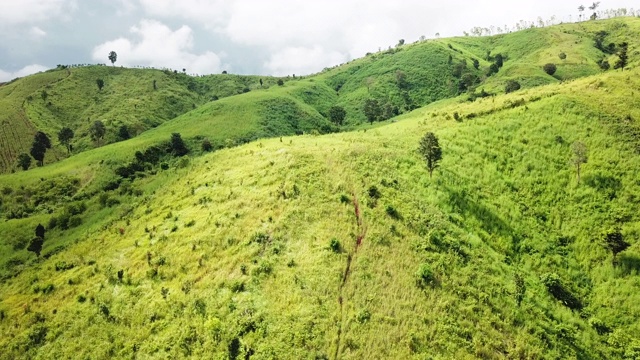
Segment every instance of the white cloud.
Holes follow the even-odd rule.
[[[35,26],[33,26],[30,31],[30,35],[35,38],[41,38],[46,36],[47,34],[47,32],[46,32],[39,27]]]
[[[178,17],[187,20],[194,21],[207,28],[213,29],[219,24],[224,22],[229,15],[229,11],[234,1],[224,0],[139,0],[144,10],[151,16],[167,18],[174,18]]]
[[[5,0],[0,1],[0,25],[10,25],[8,26],[25,23],[37,23],[52,18],[63,16],[67,16],[70,11],[75,8],[75,0],[21,0],[17,1]]]
[[[264,65],[271,75],[279,76],[295,74],[302,75],[317,72],[325,67],[340,63],[346,61],[346,56],[340,52],[327,50],[318,45],[313,47],[288,47],[271,55],[269,61]]]
[[[136,65],[151,66],[158,68],[168,68],[180,70],[184,68],[190,73],[204,74],[217,73],[221,70],[221,62],[219,56],[210,51],[199,54],[192,53],[193,45],[193,33],[190,27],[184,26],[174,31],[162,23],[154,20],[141,20],[139,25],[131,27],[130,31],[137,39],[119,38],[115,40],[109,41],[95,47],[92,54],[93,59],[104,63],[108,62],[108,55],[110,51],[115,51],[118,55],[117,65],[132,66]]]
[[[19,77],[22,77],[36,73],[47,70],[48,68],[44,66],[37,64],[32,64],[25,67],[17,71],[13,72],[4,71],[0,68],[0,82],[6,82]]]

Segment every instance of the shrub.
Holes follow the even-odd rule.
[[[202,151],[207,152],[211,151],[213,148],[213,147],[209,139],[204,139],[202,143]]]
[[[401,216],[397,210],[393,206],[389,205],[386,208],[386,213],[391,217],[398,220],[402,217]]]
[[[337,253],[341,252],[342,248],[341,244],[339,240],[335,238],[334,238],[330,241],[329,248],[330,248],[332,252]]]
[[[510,93],[518,90],[522,87],[521,86],[517,81],[513,80],[509,80],[506,85],[505,88],[505,93]]]
[[[435,277],[431,268],[429,264],[424,263],[420,265],[420,266],[415,275],[416,279],[416,285],[420,288],[424,288],[431,285],[435,283]]]
[[[567,57],[567,55],[563,52],[562,52],[558,55],[561,60],[565,60]]]
[[[553,76],[557,70],[557,66],[555,64],[551,63],[548,63],[543,66],[543,69],[548,75]]]
[[[282,79],[278,79],[277,84],[278,86],[282,86],[284,85],[284,81]]]
[[[581,301],[570,292],[570,291],[566,289],[559,276],[555,273],[550,273],[541,276],[541,280],[546,287],[550,294],[564,305],[572,309],[577,309],[579,310],[583,308]]]

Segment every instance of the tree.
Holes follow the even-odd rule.
[[[371,124],[379,118],[381,114],[381,109],[379,104],[377,100],[373,99],[367,99],[365,102],[363,109],[365,115],[367,119]]]
[[[497,64],[493,63],[490,66],[488,71],[487,72],[487,76],[490,76],[498,72],[499,72],[499,68]]]
[[[578,8],[578,9],[580,13],[579,18],[581,21],[583,14],[582,15],[583,11],[584,13],[585,7],[584,5],[580,5]]]
[[[118,131],[118,136],[120,140],[126,140],[131,138],[128,128],[126,125],[121,125]]]
[[[263,79],[259,79],[260,86],[262,87],[263,85]]]
[[[284,81],[282,79],[278,79],[277,84],[278,86],[282,86],[284,85]]]
[[[400,47],[400,46],[404,45],[405,41],[404,39],[400,39],[398,42],[398,45],[397,43],[396,47]]]
[[[44,103],[45,101],[46,103],[46,101],[48,97],[48,92],[47,94],[46,90],[42,90],[41,93],[41,97]]]
[[[577,168],[577,178],[578,184],[580,181],[580,173],[581,165],[587,162],[588,158],[588,150],[585,144],[579,141],[573,142],[572,148],[574,155],[572,162]]]
[[[211,144],[210,140],[205,138],[202,143],[201,145],[202,151],[207,152],[211,151],[213,148],[212,144]]]
[[[172,133],[170,142],[172,151],[173,152],[175,156],[182,156],[186,155],[189,151],[179,133]]]
[[[31,158],[29,155],[25,153],[21,153],[18,157],[18,164],[22,169],[26,171],[30,166],[31,164]]]
[[[102,121],[98,120],[97,120],[90,126],[89,131],[93,140],[96,141],[103,138],[106,132],[106,130],[105,126]]]
[[[475,59],[472,60],[473,64],[473,67],[477,70],[478,70],[480,65],[479,60]]]
[[[45,229],[43,225],[42,224],[38,224],[35,229],[35,233],[36,237],[39,237],[43,239],[45,238]]]
[[[619,253],[623,251],[631,245],[624,240],[622,234],[618,229],[614,231],[608,232],[605,236],[605,242],[608,249],[612,251],[614,257]]]
[[[500,68],[502,67],[504,62],[504,58],[502,54],[497,54],[495,57],[495,64]]]
[[[111,51],[108,56],[108,58],[111,62],[113,66],[117,60],[117,53],[115,51]]]
[[[341,126],[343,123],[346,116],[346,112],[344,108],[339,106],[332,106],[329,110],[329,117],[331,121],[337,125]]]
[[[561,60],[565,60],[567,57],[566,53],[562,52],[560,53],[558,54],[560,55],[558,55]]]
[[[104,85],[104,80],[102,79],[97,79],[96,82],[97,86],[98,86],[100,92],[103,89]]]
[[[31,241],[28,247],[27,246],[27,250],[33,252],[39,257],[43,246],[44,239],[40,237],[36,237],[31,240]]]
[[[59,132],[58,134],[58,138],[59,142],[63,144],[67,149],[70,154],[71,148],[71,147],[70,143],[74,136],[74,134],[73,130],[67,127],[63,127]]]
[[[628,42],[624,42],[620,44],[619,45],[618,59],[614,66],[614,69],[622,69],[623,72],[625,70],[623,69],[627,66],[628,62],[628,57],[627,53],[628,47]]]
[[[510,93],[518,90],[522,87],[521,86],[517,81],[513,80],[509,80],[506,85],[505,88],[505,93]]]
[[[46,134],[40,131],[35,134],[30,152],[31,156],[38,161],[38,166],[43,166],[43,162],[46,150],[51,148],[51,144],[50,140]]]
[[[442,151],[439,145],[438,140],[434,133],[428,131],[420,141],[420,145],[419,150],[425,161],[431,178],[433,170],[438,166],[438,164],[442,157]]]
[[[548,75],[553,76],[557,70],[557,66],[555,64],[551,63],[548,63],[543,66],[543,69]]]
[[[408,82],[406,79],[406,75],[403,71],[399,70],[397,70],[395,76],[396,74],[396,83],[399,89],[403,90],[408,88],[409,86]]]

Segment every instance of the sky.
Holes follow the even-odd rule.
[[[567,22],[576,21],[579,15],[578,6],[592,3],[569,0],[470,0],[431,1],[427,0],[127,0],[0,0],[0,82],[52,68],[59,64],[109,63],[108,53],[115,50],[118,55],[116,65],[131,67],[138,66],[177,69],[200,75],[227,71],[234,74],[283,75],[305,75],[396,45],[400,38],[412,43],[422,36],[428,38],[458,36],[474,27],[514,27],[520,20],[537,22],[539,18]],[[603,0],[599,9],[633,8],[635,0]]]

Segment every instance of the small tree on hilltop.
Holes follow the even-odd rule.
[[[171,138],[171,149],[175,156],[182,156],[186,155],[189,151],[179,133],[172,133]]]
[[[617,61],[614,66],[614,69],[620,69],[623,71],[626,66],[627,66],[628,62],[628,57],[627,53],[628,47],[628,42],[624,42],[620,44],[619,45],[620,51],[619,49],[618,55],[619,59]]]
[[[61,144],[65,145],[65,146],[70,154],[71,148],[71,147],[70,143],[74,136],[74,134],[73,130],[67,127],[63,127],[59,132],[58,135],[58,139]]]
[[[112,64],[113,67],[114,65],[117,60],[117,53],[115,51],[111,51],[108,56],[108,58]]]
[[[18,157],[18,164],[24,171],[28,170],[31,164],[31,157],[27,154],[25,153],[21,153]]]
[[[419,150],[425,161],[431,178],[433,170],[438,166],[438,164],[442,157],[442,151],[439,145],[438,140],[434,133],[428,131],[420,141],[420,145]]]
[[[97,79],[96,82],[97,86],[99,89],[100,92],[103,89],[104,85],[104,80],[102,79]]]
[[[548,63],[543,66],[543,69],[548,75],[553,76],[557,70],[557,66],[555,64],[551,63]]]
[[[346,116],[346,112],[344,108],[339,106],[332,106],[329,110],[329,117],[332,122],[339,126],[343,125],[344,120]]]
[[[572,163],[576,166],[577,170],[577,178],[578,184],[580,181],[580,173],[581,165],[587,162],[588,158],[588,150],[585,144],[579,141],[573,142],[572,148],[574,155],[572,161]]]
[[[50,140],[46,134],[40,131],[35,134],[30,152],[31,156],[38,161],[39,166],[43,166],[44,157],[47,149],[51,149],[51,144]]]

